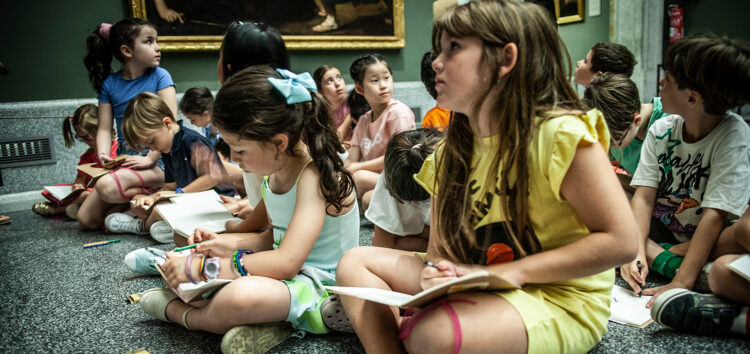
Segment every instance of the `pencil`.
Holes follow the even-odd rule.
[[[433,263],[429,261],[425,260],[424,263],[426,266],[431,267],[432,267],[439,270],[438,266]]]
[[[99,241],[95,242],[87,243],[83,245],[83,248],[88,248],[100,246],[105,245],[112,243],[115,243],[120,241],[120,239],[113,239],[111,240]]]
[[[641,274],[641,269],[642,267],[641,262],[639,259],[637,262],[637,267],[639,275]],[[638,296],[641,297],[642,293],[642,289],[638,292]]]
[[[196,244],[187,245],[189,246],[179,247],[174,249],[173,252],[179,252],[190,249],[194,248],[200,243],[194,243]]]

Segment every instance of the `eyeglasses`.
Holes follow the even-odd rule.
[[[621,148],[620,147],[624,139],[628,134],[630,130],[632,127],[632,125],[629,125],[627,129],[623,133],[620,137],[619,139],[615,140],[613,138],[612,142],[611,147],[617,148]]]
[[[90,141],[94,140],[94,137],[89,134],[84,136],[83,136],[76,134],[75,137],[76,140],[83,142]]]

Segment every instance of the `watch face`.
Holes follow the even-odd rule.
[[[216,261],[208,260],[206,264],[204,269],[207,275],[208,274],[212,275],[214,274],[218,274],[219,270],[219,265],[218,261]]]

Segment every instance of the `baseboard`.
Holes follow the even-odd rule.
[[[42,195],[40,190],[38,191],[31,191],[0,195],[0,212],[10,212],[26,210],[30,210],[33,203],[46,200]]]

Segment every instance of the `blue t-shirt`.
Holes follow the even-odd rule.
[[[124,147],[126,144],[122,130],[122,118],[130,100],[139,93],[144,92],[150,92],[156,94],[159,90],[175,85],[168,71],[160,67],[149,68],[143,75],[131,80],[122,79],[122,70],[109,75],[102,84],[102,88],[97,98],[98,101],[111,104],[113,109],[113,116],[116,124],[116,128],[119,144]]]
[[[214,161],[214,166],[222,166],[221,162],[213,146],[210,146],[208,140],[195,130],[183,127],[182,120],[178,122],[180,129],[174,136],[171,149],[169,153],[162,153],[161,156],[164,163],[165,183],[176,183],[178,188],[183,188],[191,183],[200,176],[191,164],[192,158],[194,153],[208,153]],[[234,189],[218,185],[213,188],[218,194],[230,195],[234,195]]]

